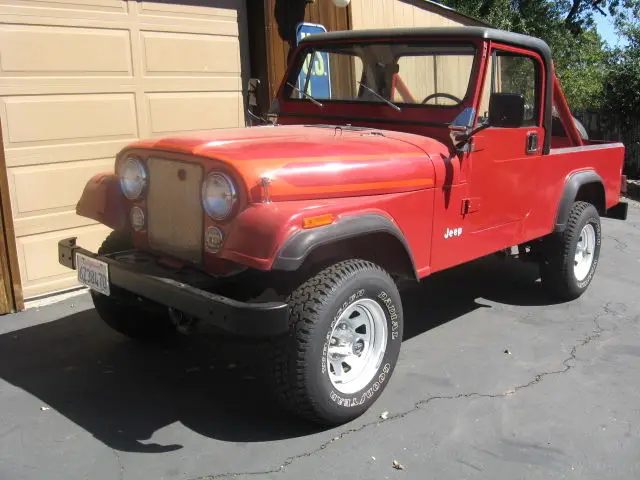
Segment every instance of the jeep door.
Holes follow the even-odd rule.
[[[491,49],[478,108],[478,126],[489,121],[489,106],[491,95],[495,93],[523,95],[525,105],[523,118],[519,126],[505,127],[490,127],[474,135],[470,156],[469,197],[463,209],[465,216],[465,228],[469,236],[466,243],[478,257],[520,242],[522,221],[529,214],[536,189],[545,187],[538,184],[538,168],[544,143],[543,108],[544,65],[541,58],[534,53],[516,48],[494,44]]]

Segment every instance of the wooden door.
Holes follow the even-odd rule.
[[[21,288],[13,226],[10,204],[6,167],[2,135],[2,126],[0,123],[0,314],[4,314],[23,309],[24,307]]]
[[[287,67],[289,54],[295,45],[295,28],[301,22],[308,22],[323,25],[328,31],[351,30],[351,7],[341,8],[335,6],[331,0],[317,0],[311,4],[301,0],[294,2],[287,0],[264,0],[250,4],[252,8],[248,8],[249,42],[251,54],[251,76],[260,80],[260,86],[257,92],[258,107],[256,113],[265,114],[276,93]]]

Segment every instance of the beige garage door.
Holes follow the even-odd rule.
[[[74,286],[74,277],[57,263],[57,241],[76,234],[82,244],[95,249],[108,232],[102,227],[75,215],[74,208],[86,181],[95,173],[112,169],[114,154],[126,144],[139,137],[152,137],[244,125],[241,71],[247,71],[245,0],[118,1],[114,0],[7,0],[0,2],[0,107],[11,197],[24,293],[26,298]]]

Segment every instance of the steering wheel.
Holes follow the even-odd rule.
[[[431,94],[424,98],[424,100],[420,103],[424,104],[428,101],[433,98],[440,97],[448,98],[448,99],[452,100],[458,104],[462,103],[462,100],[458,98],[451,94],[442,92],[436,92],[432,94]]]

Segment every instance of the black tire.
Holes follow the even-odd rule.
[[[177,336],[177,331],[168,314],[168,309],[153,302],[141,299],[127,292],[112,286],[110,296],[105,296],[92,290],[90,291],[96,311],[103,321],[114,330],[128,337],[145,342],[165,341]],[[129,250],[133,247],[128,235],[113,231],[104,241],[97,253],[104,255]]]
[[[292,323],[290,333],[275,344],[271,367],[277,396],[283,405],[297,415],[321,424],[334,425],[345,423],[363,414],[376,400],[387,385],[395,367],[401,346],[403,331],[403,316],[401,300],[397,287],[391,277],[377,265],[364,260],[347,260],[328,267],[299,286],[288,298]],[[329,377],[329,368],[326,361],[332,331],[343,310],[360,299],[374,300],[380,306],[386,321],[386,344],[384,353],[371,380],[361,390],[348,394],[342,394],[333,385]]]
[[[554,234],[547,240],[544,250],[544,257],[541,263],[541,274],[543,287],[553,296],[561,300],[572,300],[578,298],[586,291],[592,280],[598,264],[601,245],[601,226],[600,217],[597,210],[592,204],[584,202],[575,202],[571,208],[566,228],[561,234]],[[576,278],[574,267],[574,260],[577,246],[582,230],[587,224],[591,224],[595,231],[595,247],[593,253],[593,258],[590,269],[584,278],[580,280]]]

